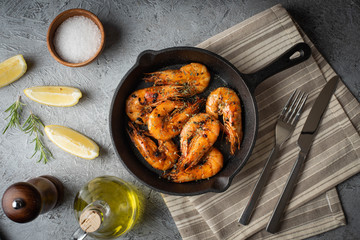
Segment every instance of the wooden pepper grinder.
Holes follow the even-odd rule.
[[[15,222],[24,223],[32,221],[39,215],[47,212],[61,204],[64,192],[63,184],[56,178],[48,175],[44,175],[30,180],[26,182],[19,182],[12,185],[5,191],[2,200],[2,207],[4,212],[8,218]]]

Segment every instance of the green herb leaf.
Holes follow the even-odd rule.
[[[22,106],[25,105],[25,104],[20,101],[20,96],[17,101],[11,105],[8,109],[5,110],[5,112],[9,112],[9,114],[5,119],[5,120],[10,119],[2,134],[6,134],[5,133],[9,128],[13,128],[17,127],[21,129],[20,118],[20,117],[22,110]]]
[[[41,130],[44,126],[42,122],[37,116],[32,113],[31,112],[29,116],[23,125],[22,127],[24,132],[27,134],[34,135],[34,139],[30,142],[32,143],[35,142],[35,146],[34,153],[31,157],[35,157],[36,153],[40,152],[40,156],[37,162],[41,162],[42,161],[46,164],[49,160],[49,158],[53,158],[53,157],[52,153],[48,150],[44,144],[41,139],[41,136],[43,136],[43,134]]]

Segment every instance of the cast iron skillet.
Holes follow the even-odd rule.
[[[109,118],[112,141],[116,151],[122,162],[129,172],[146,185],[158,191],[169,194],[176,195],[195,195],[210,192],[224,192],[229,186],[234,176],[242,169],[250,155],[254,146],[256,138],[258,125],[257,106],[253,94],[256,87],[258,85],[267,78],[281,71],[291,67],[309,58],[311,54],[310,47],[304,43],[300,43],[295,45],[274,61],[264,68],[252,74],[244,74],[238,71],[233,65],[223,58],[216,54],[206,50],[192,47],[175,47],[156,51],[148,50],[141,53],[138,58],[134,66],[124,76],[116,90],[112,101]],[[241,144],[241,148],[233,157],[228,154],[229,148],[224,139],[217,141],[216,146],[223,152],[225,162],[222,170],[216,175],[210,179],[187,183],[174,183],[160,177],[160,173],[149,166],[144,160],[132,143],[126,131],[128,120],[125,111],[125,103],[127,98],[134,90],[152,85],[141,80],[145,73],[171,68],[177,68],[192,62],[197,62],[206,65],[211,74],[211,79],[208,89],[202,94],[205,98],[211,91],[220,86],[226,86],[236,90],[242,102],[243,122],[243,139]],[[296,52],[300,53],[298,57],[292,57]]]

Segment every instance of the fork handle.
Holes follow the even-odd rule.
[[[253,190],[246,206],[239,220],[239,223],[246,225],[248,224],[251,218],[253,211],[255,208],[260,195],[268,179],[275,159],[278,154],[279,150],[279,146],[275,145],[270,154],[267,160],[258,180]]]
[[[279,229],[280,225],[280,221],[283,215],[285,208],[286,207],[288,202],[292,195],[294,187],[298,181],[297,180],[299,174],[302,169],[303,164],[306,158],[306,153],[302,152],[300,152],[296,161],[289,176],[284,189],[278,201],[274,211],[266,228],[266,232],[267,231],[271,233],[276,233]]]

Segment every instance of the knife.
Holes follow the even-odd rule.
[[[323,115],[336,88],[339,78],[340,77],[336,76],[329,81],[321,91],[319,95],[315,101],[304,125],[300,135],[298,139],[297,143],[300,149],[298,157],[292,169],[282,193],[278,201],[274,211],[266,228],[267,231],[271,233],[276,233],[279,229],[280,224],[279,224],[285,208],[291,196],[294,187],[297,182],[297,178],[302,168],[304,162],[309,151]]]

